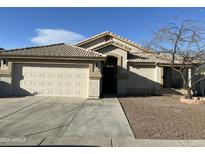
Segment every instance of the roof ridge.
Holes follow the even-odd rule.
[[[137,43],[133,41],[122,36],[112,32],[109,32],[110,34],[117,37],[130,43],[134,45],[144,49],[145,50],[150,50]]]
[[[35,46],[20,48],[19,48],[4,50],[5,51],[12,51],[23,50],[27,49],[40,48],[54,46],[59,45],[63,45],[66,43],[58,43],[54,44],[44,45],[39,46]]]
[[[89,40],[101,35],[108,34],[111,32],[109,31],[106,31],[93,35],[92,36],[85,39],[81,41],[76,43],[75,46],[81,43]]]
[[[117,38],[125,41],[133,45],[149,52],[150,50],[139,44],[124,37],[122,37],[122,36],[117,34],[110,31],[105,31],[103,32],[102,32],[98,34],[94,35],[90,37],[75,44],[76,45],[80,44],[87,41],[92,39],[96,37],[98,37],[102,35],[108,34],[112,36],[117,37]]]

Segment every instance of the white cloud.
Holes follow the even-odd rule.
[[[68,30],[60,29],[36,29],[36,32],[37,36],[33,37],[30,41],[36,44],[41,45],[45,45],[59,43],[69,43],[73,44],[86,38],[82,35]]]

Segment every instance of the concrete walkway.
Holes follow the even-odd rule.
[[[63,137],[72,137],[91,138],[122,138],[127,137],[134,138],[134,136],[128,122],[119,102],[117,98],[102,98],[104,99],[96,100],[87,100],[82,108],[73,120],[63,135]]]
[[[85,141],[89,141],[92,147],[92,142],[96,140],[100,142],[99,146],[102,145],[107,146],[110,144],[103,144],[104,142],[113,138],[129,138],[134,139],[134,136],[123,111],[117,98],[107,98],[96,100],[89,100],[72,98],[56,97],[26,97],[22,98],[4,98],[0,99],[0,146],[19,145],[32,145],[36,146],[43,145],[59,145],[72,143],[82,145]]]

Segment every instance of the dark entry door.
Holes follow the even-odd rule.
[[[104,64],[103,71],[103,94],[116,94],[117,90],[117,80],[116,76],[117,68],[116,69],[117,65],[117,58],[113,57],[108,57],[106,63]]]
[[[104,77],[103,80],[103,93],[106,94],[116,94],[116,72],[115,67],[104,67],[103,72]]]

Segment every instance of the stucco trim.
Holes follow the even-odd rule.
[[[94,73],[90,73],[89,78],[92,79],[101,79],[102,75],[100,72],[92,72]]]

